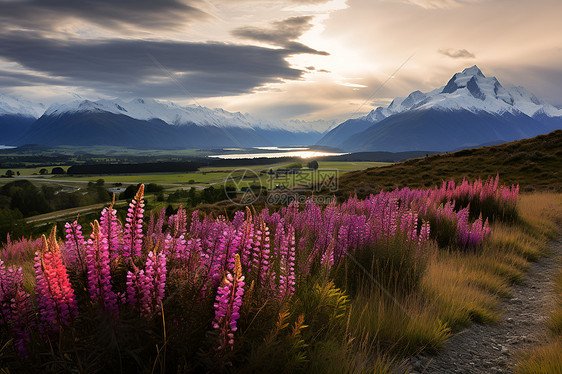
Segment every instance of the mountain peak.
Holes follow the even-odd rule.
[[[471,76],[475,76],[486,77],[478,67],[477,65],[473,65],[473,66],[464,69],[461,74]]]

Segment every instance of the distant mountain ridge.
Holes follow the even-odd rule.
[[[27,144],[39,144],[51,146],[62,145],[114,145],[141,148],[191,148],[268,146],[285,145],[305,145],[314,144],[333,123],[322,121],[307,122],[303,121],[272,121],[260,119],[249,114],[234,113],[221,109],[212,109],[196,105],[182,106],[169,102],[138,98],[128,101],[119,99],[94,101],[88,100],[79,100],[67,103],[51,105],[38,119],[37,111],[24,115],[12,114],[4,121],[0,111],[0,125],[4,131],[0,135],[0,144],[18,145]],[[11,105],[11,113],[24,112],[24,107]],[[8,97],[5,102],[10,102]]]
[[[342,148],[348,151],[391,151],[395,152],[420,150],[444,151],[500,141],[509,141],[536,136],[562,127],[562,110],[542,101],[521,86],[506,90],[495,77],[486,77],[476,65],[454,74],[445,86],[426,93],[415,91],[406,97],[394,99],[388,107],[378,107],[362,118],[347,120],[327,133],[317,144]]]

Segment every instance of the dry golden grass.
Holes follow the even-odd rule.
[[[348,323],[351,331],[365,339],[371,339],[387,351],[400,355],[426,350],[434,351],[439,349],[450,336],[450,330],[469,325],[473,322],[487,323],[497,320],[501,313],[498,307],[502,297],[509,297],[511,285],[522,280],[530,262],[548,254],[548,241],[557,234],[557,225],[562,221],[562,194],[548,193],[523,194],[519,201],[520,221],[513,224],[495,223],[489,240],[481,247],[471,252],[439,249],[435,243],[426,250],[426,268],[422,276],[419,287],[401,295],[394,294],[393,299],[376,287],[363,287],[363,291],[352,302]],[[546,357],[555,351],[551,348],[544,348],[540,355]],[[552,324],[559,323],[560,315],[553,315]],[[562,290],[562,279],[559,286]]]
[[[429,255],[427,269],[423,277],[421,290],[426,296],[437,317],[451,326],[465,326],[472,321],[487,322],[496,320],[500,314],[497,308],[500,298],[510,295],[510,284],[521,280],[528,265],[528,261],[533,261],[548,253],[548,240],[556,235],[558,222],[562,221],[562,195],[553,193],[535,193],[521,196],[519,202],[521,224],[507,225],[499,223],[494,225],[492,234],[481,250],[470,253],[454,251],[446,252],[433,249]]]
[[[562,338],[558,338],[550,343],[535,349],[534,350],[523,355],[519,364],[515,371],[516,373],[523,374],[547,374],[562,373]]]
[[[521,374],[542,373],[562,373],[562,266],[558,272],[555,281],[555,289],[557,296],[554,309],[546,323],[554,335],[551,340],[521,355],[516,371]],[[552,238],[556,236],[557,229],[562,223],[562,213],[560,208],[562,204],[562,195],[549,193],[537,193],[529,195],[525,195],[520,199],[521,215],[524,225],[529,233],[539,238]]]

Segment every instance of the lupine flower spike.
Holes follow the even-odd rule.
[[[103,236],[98,221],[94,221],[92,225],[93,231],[87,245],[86,254],[88,273],[88,288],[92,301],[99,304],[103,310],[109,313],[114,317],[118,317],[117,296],[113,291],[111,286],[110,263],[110,255],[109,251],[108,238]]]
[[[36,252],[35,260],[36,288],[36,297],[38,302],[40,322],[40,331],[45,334],[56,332],[61,328],[69,325],[72,320],[78,313],[77,302],[67,274],[66,269],[62,261],[61,252],[55,237],[56,227],[54,227],[48,240],[43,234],[42,239],[42,246],[40,251]]]
[[[235,261],[234,274],[227,273],[217,291],[216,301],[214,305],[215,311],[215,316],[212,327],[219,331],[219,339],[218,350],[233,349],[234,339],[234,334],[237,330],[237,322],[240,316],[239,312],[242,305],[242,299],[244,292],[244,288],[245,284],[239,255],[235,254]]]
[[[130,204],[129,207],[126,219],[124,234],[124,240],[123,257],[138,258],[141,254],[143,239],[143,223],[144,203],[143,199],[144,193],[144,185],[141,184],[140,188]]]

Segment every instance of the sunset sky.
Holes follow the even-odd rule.
[[[48,104],[73,99],[74,95],[89,99],[146,97],[246,112],[271,119],[340,120],[361,115],[397,96],[404,96],[417,89],[427,91],[443,85],[456,72],[476,63],[486,75],[495,76],[506,86],[521,85],[552,104],[562,106],[562,0],[294,0],[290,1],[262,0],[84,0],[0,0],[0,91]]]

